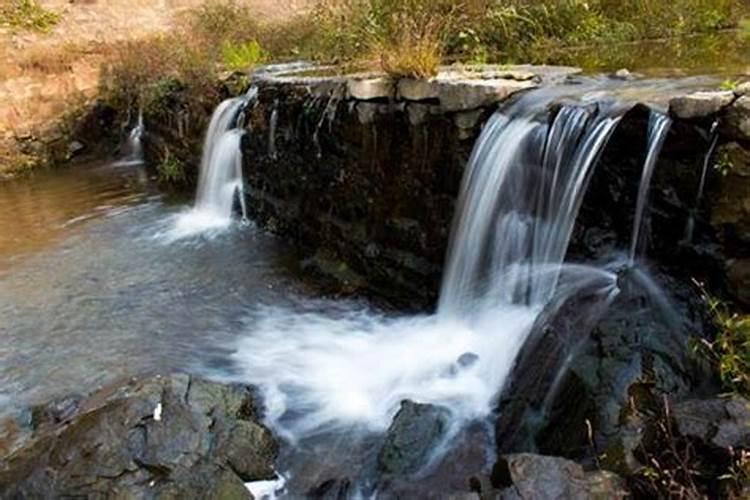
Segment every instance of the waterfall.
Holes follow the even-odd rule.
[[[474,312],[478,305],[507,304],[542,305],[550,299],[558,280],[558,270],[564,259],[577,215],[598,157],[619,121],[619,117],[578,106],[563,106],[550,124],[538,121],[538,115],[544,112],[546,102],[541,101],[527,109],[513,109],[492,118],[480,137],[467,167],[460,194],[439,305],[439,313],[462,318]]]
[[[142,111],[139,111],[136,125],[130,131],[126,141],[122,148],[123,158],[114,163],[119,166],[141,165],[144,161],[142,140],[145,130],[144,120]]]
[[[175,229],[170,235],[170,239],[179,238],[210,230],[226,228],[231,224],[235,200],[239,199],[243,222],[247,221],[242,178],[242,157],[241,142],[245,131],[240,127],[244,121],[244,111],[248,104],[257,97],[257,89],[251,88],[247,95],[228,99],[219,104],[213,113],[206,133],[201,161],[197,192],[194,207],[178,219]]]
[[[643,231],[644,217],[653,173],[657,160],[667,136],[671,125],[671,119],[664,114],[652,111],[649,120],[647,153],[639,186],[636,210],[629,254],[629,265],[632,267],[634,265],[641,235]]]
[[[705,187],[708,172],[713,156],[718,145],[719,137],[718,129],[719,124],[718,120],[713,122],[710,132],[710,139],[709,147],[704,158],[703,166],[693,209],[690,214],[687,221],[684,240],[688,243],[692,242],[695,222],[695,213],[700,207]]]
[[[200,174],[195,205],[195,210],[202,213],[211,215],[220,220],[230,220],[235,196],[241,182],[241,176],[238,169],[242,160],[240,144],[243,133],[241,129],[235,128],[238,116],[246,101],[241,98],[232,98],[222,102],[213,113],[205,139],[200,168]]]
[[[276,100],[271,114],[269,125],[268,152],[269,158],[276,159],[278,154],[276,144],[276,133],[278,122],[278,100]]]

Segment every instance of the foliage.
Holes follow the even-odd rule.
[[[750,451],[727,449],[728,460],[719,460],[706,454],[704,450],[698,449],[700,445],[682,435],[677,431],[669,401],[665,398],[663,406],[654,413],[641,413],[640,418],[649,423],[640,445],[636,452],[636,458],[645,465],[628,480],[632,492],[636,498],[669,498],[697,500],[705,498],[741,498],[741,492],[750,476]]]
[[[160,161],[157,166],[157,172],[159,181],[166,184],[175,184],[184,183],[186,180],[186,175],[184,165],[174,156],[170,154],[169,150],[165,150]]]
[[[740,82],[739,80],[727,79],[720,84],[719,89],[723,91],[732,91],[736,90]]]
[[[35,0],[6,0],[0,7],[0,25],[7,26],[14,30],[34,31],[44,33],[51,31],[60,19],[60,15],[43,7]]]
[[[711,362],[716,368],[724,387],[729,391],[735,392],[746,397],[750,397],[750,316],[732,312],[728,304],[710,295],[701,284],[697,284],[702,294],[704,300],[708,305],[718,330],[718,334],[713,342],[702,340],[695,347],[696,351]]]
[[[247,70],[260,63],[265,59],[265,55],[259,43],[254,40],[244,43],[234,43],[230,41],[225,41],[222,46],[222,58],[224,66],[233,70]]]
[[[319,60],[338,62],[373,57],[397,75],[403,73],[401,67],[421,69],[424,60],[436,58],[480,62],[560,62],[571,48],[586,47],[595,51],[601,49],[611,52],[614,44],[706,33],[737,26],[744,8],[740,0],[613,0],[454,0],[323,0],[310,15],[317,31],[305,35],[308,49],[303,55]]]

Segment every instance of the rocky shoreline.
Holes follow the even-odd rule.
[[[218,383],[187,375],[178,374],[140,378],[103,388],[86,397],[71,396],[29,409],[28,433],[0,464],[0,497],[10,499],[33,498],[199,498],[227,500],[253,498],[245,483],[279,479],[274,469],[280,443],[261,422],[261,411],[253,387]],[[686,401],[673,407],[666,420],[647,421],[637,434],[630,471],[620,469],[620,477],[604,464],[584,465],[559,457],[529,453],[511,453],[500,455],[490,473],[480,470],[465,476],[465,489],[439,493],[406,484],[422,468],[431,448],[444,437],[445,409],[405,401],[382,442],[377,468],[382,496],[397,498],[511,499],[562,498],[599,499],[640,498],[635,473],[649,462],[635,466],[638,460],[663,458],[665,445],[701,454],[703,464],[716,493],[730,494],[720,478],[730,474],[738,454],[750,448],[750,401],[736,397]],[[350,479],[343,477],[324,480],[306,496],[315,499],[349,498],[355,491]],[[663,425],[669,425],[669,443],[664,442]],[[744,490],[735,492],[738,499],[750,492],[748,483]]]

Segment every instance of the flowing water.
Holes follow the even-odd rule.
[[[548,313],[578,294],[595,297],[598,306],[580,314],[600,315],[618,291],[616,265],[592,266],[564,263],[575,221],[598,159],[628,106],[603,98],[599,88],[529,93],[491,118],[478,141],[463,180],[438,311],[433,314],[403,316],[385,313],[366,304],[321,299],[294,275],[290,251],[234,214],[237,189],[241,189],[241,133],[237,128],[250,97],[230,99],[217,108],[207,132],[197,197],[190,211],[153,191],[145,173],[138,167],[94,165],[40,175],[33,179],[0,185],[0,399],[0,412],[12,412],[25,405],[68,392],[83,392],[118,377],[152,371],[187,370],[258,385],[263,395],[267,422],[286,443],[278,467],[288,480],[286,492],[293,497],[330,478],[349,477],[366,494],[379,486],[371,471],[383,435],[403,399],[443,406],[450,411],[453,424],[426,466],[440,467],[441,454],[473,425],[486,423],[518,355],[542,312]],[[668,122],[657,117],[653,120],[641,191],[645,194]],[[490,436],[481,424],[478,469],[491,465]],[[550,105],[572,92],[577,99],[553,110]],[[636,209],[644,217],[646,196]],[[642,224],[636,222],[634,242]]]
[[[643,233],[644,218],[647,205],[649,190],[655,166],[660,152],[666,139],[671,123],[670,118],[660,113],[652,112],[650,116],[648,128],[648,140],[647,153],[640,182],[633,231],[629,256],[629,265],[634,265],[638,248],[640,243],[640,238]]]
[[[262,303],[281,304],[302,286],[290,270],[290,253],[273,239],[251,228],[233,222],[223,234],[172,241],[167,236],[180,218],[184,205],[157,194],[142,169],[95,164],[39,174],[31,178],[0,184],[0,394],[0,414],[65,393],[90,391],[98,385],[123,377],[151,371],[199,370],[229,356],[222,347],[242,325],[240,318],[247,309]]]

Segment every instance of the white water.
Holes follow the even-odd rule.
[[[638,196],[629,256],[629,265],[632,267],[634,265],[643,229],[644,219],[653,172],[658,158],[672,123],[670,118],[663,114],[651,111],[649,120],[647,153],[639,186]]]
[[[563,107],[551,126],[545,123],[547,101],[530,100],[493,117],[478,140],[463,182],[439,310],[435,315],[393,318],[365,308],[337,304],[305,305],[301,308],[262,307],[247,319],[250,334],[238,343],[233,358],[240,370],[239,379],[259,385],[264,393],[269,422],[277,432],[294,443],[316,435],[349,429],[377,432],[386,430],[403,399],[446,406],[453,414],[455,427],[488,416],[538,315],[550,302],[561,303],[584,287],[600,291],[607,298],[616,292],[614,273],[583,266],[564,266],[563,261],[580,205],[597,158],[620,118],[577,107]]]
[[[211,119],[204,143],[196,200],[193,208],[179,217],[170,236],[172,240],[212,231],[220,231],[229,227],[232,222],[233,207],[238,194],[245,219],[242,191],[242,161],[241,142],[244,131],[236,127],[239,115],[248,101],[247,97],[227,99],[216,108]]]
[[[139,112],[136,126],[132,128],[122,149],[123,153],[123,157],[114,164],[118,166],[136,166],[144,164],[143,143],[143,136],[145,132],[145,128],[143,115],[140,110]]]

